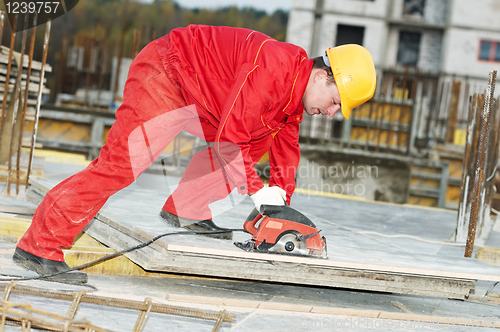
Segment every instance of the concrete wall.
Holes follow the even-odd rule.
[[[451,0],[427,0],[425,4],[424,13],[424,18],[425,22],[432,24],[443,25],[447,24],[449,12],[449,5]],[[469,3],[470,6],[470,0]]]
[[[494,0],[475,0],[473,5],[468,0],[452,0],[453,5],[451,9],[449,20],[449,27],[445,35],[444,48],[442,63],[442,70],[447,73],[454,73],[458,75],[463,75],[478,79],[482,78],[486,81],[491,70],[500,70],[500,62],[479,60],[480,40],[500,42],[500,1]]]
[[[489,71],[494,70],[500,70],[500,63],[496,62],[479,60],[479,47],[481,39],[487,40],[491,40],[500,42],[500,32],[486,31],[481,31],[459,28],[451,28],[447,31],[446,38],[446,44],[447,52],[445,52],[443,60],[443,71],[447,73],[452,73],[469,76],[476,78],[483,77],[487,80]]]
[[[297,45],[301,47],[309,53],[312,43],[313,33],[314,15],[313,11],[297,9],[295,9],[289,13],[289,20],[287,28],[287,37],[286,41],[293,44]]]
[[[339,24],[361,26],[365,28],[364,34],[363,45],[372,55],[375,65],[377,66],[381,65],[384,54],[385,37],[387,34],[387,26],[384,20],[373,18],[332,14],[324,14],[322,20],[322,26],[319,43],[319,50],[317,50],[313,56],[317,56],[321,54],[329,47],[333,47],[335,44],[335,40],[337,32],[337,27]]]
[[[458,27],[466,27],[484,30],[500,30],[500,22],[499,18],[500,14],[500,1],[496,0],[450,0],[452,3],[450,17],[450,25]]]
[[[293,5],[294,10],[290,12],[287,34],[287,41],[302,47],[308,52],[309,57],[321,56],[327,48],[335,46],[337,29],[338,24],[352,25],[365,27],[363,46],[367,48],[371,53],[376,66],[383,65],[385,38],[387,31],[387,27],[385,20],[388,0],[365,1],[361,0],[324,0],[323,8],[324,12],[320,19],[320,27],[318,37],[317,49],[312,49],[316,4],[316,0],[294,0]]]
[[[403,14],[404,0],[377,0],[373,1],[355,0],[324,0],[322,15],[315,19],[316,0],[293,0],[294,9],[290,14],[287,35],[287,40],[304,48],[311,57],[321,55],[327,47],[334,46],[338,24],[361,26],[365,27],[363,44],[371,53],[377,68],[397,68],[397,54],[399,45],[399,31],[403,30],[420,32],[422,35],[418,63],[418,69],[423,72],[432,73],[444,72],[448,74],[464,75],[473,78],[487,77],[489,71],[500,68],[499,62],[478,60],[480,40],[500,42],[500,0],[425,0],[424,16]],[[320,29],[316,28],[317,42],[313,42],[315,20]]]
[[[435,25],[444,25],[447,23],[449,3],[450,0],[426,0],[424,8],[423,16],[417,15],[404,15],[404,0],[393,0],[392,5],[389,11],[389,17],[393,20],[406,21],[410,20],[411,21],[418,22]]]
[[[366,17],[372,17],[376,18],[385,19],[387,12],[388,4],[389,0],[377,0],[373,1],[357,0],[324,0],[324,4],[323,8],[326,12],[330,12],[345,15],[359,16]]]
[[[422,34],[417,68],[423,72],[432,73],[437,73],[441,72],[443,40],[443,33],[439,30],[420,30],[412,28],[392,27],[389,32],[387,42],[385,45],[386,55],[385,53],[383,64],[385,68],[393,68],[398,66],[397,61],[397,54],[399,46],[399,34],[400,30],[420,32]]]

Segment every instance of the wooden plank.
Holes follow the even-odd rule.
[[[342,288],[346,288],[406,294],[444,297],[458,299],[465,299],[474,288],[474,280],[454,280],[434,277],[430,279],[408,275],[399,275],[356,270],[333,266],[328,267],[316,265],[310,262],[324,261],[320,259],[309,259],[309,264],[294,264],[284,260],[271,262],[267,254],[257,254],[259,258],[222,257],[207,253],[196,253],[168,250],[161,250],[162,245],[154,244],[151,246],[125,254],[130,259],[149,271],[157,271],[252,280],[256,280]],[[118,250],[122,250],[141,243],[144,239],[128,230],[129,235],[121,232],[98,219],[94,219],[85,232],[103,243]],[[295,258],[287,255],[282,258]]]
[[[0,61],[0,63],[8,64],[9,60],[9,56],[10,48],[9,48],[5,46],[1,46]],[[32,70],[35,71],[40,71],[41,69],[41,65],[42,63],[38,61],[32,61]],[[28,68],[29,62],[29,56],[25,54],[24,56],[23,63],[23,68]],[[49,64],[45,64],[45,68],[44,68],[46,72],[51,72],[52,68]],[[13,66],[15,66],[15,61],[14,59],[10,60],[12,61]]]
[[[2,165],[0,165],[0,181],[3,182],[7,182],[7,181],[9,174],[8,170],[8,166]],[[27,175],[27,173],[26,175],[27,169],[21,167],[20,170],[20,182],[21,184],[25,184]],[[13,182],[17,182],[17,172],[15,164],[11,169],[11,175],[10,173],[11,181]],[[37,170],[33,169],[30,176],[43,177],[45,171],[41,170]]]
[[[34,213],[36,209],[35,207],[22,206],[8,205],[0,204],[0,212],[6,213],[19,214],[23,214],[30,215],[34,214]]]

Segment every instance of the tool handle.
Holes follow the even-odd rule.
[[[252,235],[253,235],[257,232],[257,228],[255,226],[257,223],[262,217],[262,215],[255,209],[254,209],[247,218],[243,226],[244,230]]]

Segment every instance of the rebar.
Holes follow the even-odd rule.
[[[113,307],[143,311],[147,310],[147,306],[144,302],[106,297],[98,296],[90,294],[85,294],[81,296],[81,302],[84,303],[103,305]],[[153,303],[151,307],[151,312],[197,318],[216,321],[219,317],[218,313],[206,311],[185,309],[185,308]],[[75,292],[58,291],[20,285],[16,285],[11,289],[12,293],[56,299],[72,301],[74,300]],[[234,316],[230,315],[225,315],[224,322],[232,322]],[[8,283],[0,283],[0,287],[6,287]]]
[[[29,326],[51,331],[57,331],[80,332],[86,331],[105,332],[110,331],[93,325],[87,320],[75,320],[64,317],[48,312],[31,307],[29,304],[19,304],[3,300],[0,300],[0,304],[2,315],[0,331],[4,332],[8,321],[24,327],[29,321]]]
[[[5,13],[4,11],[0,11],[0,45],[3,35],[3,29],[5,18]],[[4,108],[2,105],[2,108],[0,110],[0,134],[1,136],[2,128],[2,121],[4,113]]]
[[[212,331],[213,332],[218,332],[222,323],[223,323],[226,314],[227,314],[226,310],[222,310],[220,314],[218,320],[217,320],[215,325]]]
[[[146,310],[141,310],[141,311],[136,322],[133,332],[140,332],[142,331],[144,327],[152,307],[153,303],[151,298],[146,298],[144,302],[146,306]]]
[[[484,95],[474,94],[470,99],[468,117],[468,128],[466,138],[466,142],[462,174],[461,192],[459,202],[457,225],[454,235],[454,241],[458,242],[466,240],[465,230],[465,226],[468,222],[467,217],[467,211],[470,212],[471,192],[471,186],[470,182],[471,176],[477,155],[476,151],[477,147],[477,137],[479,130],[480,109],[484,100]]]
[[[23,30],[21,48],[18,64],[16,60],[17,70],[17,74],[15,84],[14,99],[11,98],[10,103],[13,103],[13,112],[11,126],[11,132],[9,152],[8,162],[7,183],[7,195],[10,196],[11,177],[12,171],[12,159],[15,148],[15,138],[18,112],[19,108],[19,99],[21,92],[21,78],[23,70],[24,54],[26,45],[28,25],[28,16],[25,14],[24,19]],[[20,180],[18,176],[16,180],[16,195],[20,194],[19,193],[19,184]],[[22,138],[22,132],[19,132],[19,139],[20,141]],[[18,144],[19,145],[23,144],[19,141]]]
[[[88,38],[87,43],[87,48],[89,53],[88,60],[86,77],[85,84],[85,88],[84,103],[88,108],[90,105],[89,94],[91,73],[92,74],[93,72],[94,66],[94,57],[93,55],[95,51],[95,36],[92,38]]]
[[[27,73],[27,78],[25,90],[24,103],[22,110],[22,114],[20,132],[20,141],[18,146],[17,157],[17,164],[16,173],[18,181],[16,187],[16,194],[19,194],[20,165],[21,150],[22,146],[23,135],[27,109],[29,93],[29,89],[31,77],[32,64],[33,62],[34,48],[36,36],[36,26],[38,15],[36,12],[33,19],[33,26],[31,30],[31,36],[29,56],[29,61]],[[28,187],[28,183],[26,181],[26,188]],[[39,84],[43,84],[43,82],[39,82]]]
[[[12,31],[11,37],[11,41],[9,55],[7,70],[6,76],[6,80],[4,86],[4,90],[2,102],[0,121],[0,136],[2,135],[3,127],[3,122],[7,112],[6,113],[5,107],[6,107],[8,91],[12,61],[12,57],[15,41],[15,37],[16,33],[14,28]],[[15,27],[17,23],[17,16],[18,15],[14,16],[12,26]]]
[[[126,27],[124,24],[120,40],[118,54],[117,64],[115,78],[113,88],[112,98],[111,103],[114,104],[116,99],[116,96],[118,92],[119,79],[123,54],[124,40],[126,31]]]
[[[67,318],[72,319],[74,318],[81,302],[81,300],[82,296],[87,292],[84,290],[83,290],[76,293],[66,316]]]
[[[480,127],[479,136],[478,159],[475,165],[472,196],[471,209],[469,223],[468,237],[466,242],[465,257],[471,257],[475,240],[477,216],[479,208],[480,193],[484,178],[483,175],[487,149],[488,145],[490,127],[491,111],[495,87],[496,76],[497,72],[493,71],[489,73],[489,77],[481,119],[481,123]]]
[[[29,157],[27,173],[26,178],[26,189],[28,188],[29,180],[31,169],[36,139],[40,108],[41,104],[42,92],[42,88],[44,80],[45,68],[48,50],[48,45],[50,37],[51,24],[51,20],[47,20],[46,27],[44,38],[44,44],[43,49],[42,62],[40,72],[40,81],[38,87],[37,97],[35,109],[35,113],[34,122],[31,140],[29,151]]]

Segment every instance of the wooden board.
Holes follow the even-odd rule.
[[[416,254],[409,248],[393,245],[388,240],[352,232],[327,220],[310,216],[327,239],[329,259],[324,259],[254,253],[245,252],[235,247],[232,242],[191,235],[178,235],[165,237],[148,247],[125,255],[146,270],[210,276],[334,287],[464,299],[474,290],[476,280],[500,281],[500,269],[473,259]],[[84,232],[116,250],[121,250],[148,240],[157,235],[180,230],[164,224],[157,216],[166,197],[164,188],[142,188],[135,184],[112,196]],[[220,215],[214,220],[223,227],[241,228],[242,221],[251,208],[251,204],[244,201]],[[28,197],[40,201],[47,191],[57,183],[45,180],[33,180]],[[243,241],[251,237],[247,234],[236,231],[234,240]],[[410,213],[415,214],[417,209],[408,207]]]

